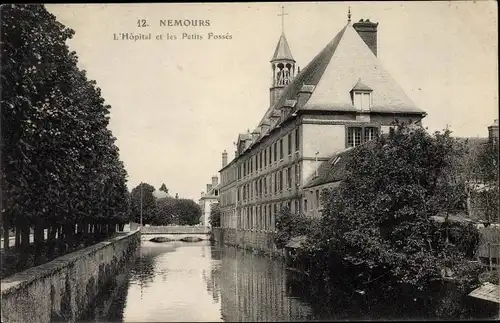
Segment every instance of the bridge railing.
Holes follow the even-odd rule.
[[[142,234],[210,234],[210,227],[194,226],[144,226],[140,229]]]

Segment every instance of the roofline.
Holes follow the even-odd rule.
[[[274,58],[272,59],[268,62],[274,63],[272,62],[283,61],[288,61],[296,63],[296,60],[292,58],[291,59],[289,58]]]

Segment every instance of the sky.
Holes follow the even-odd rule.
[[[112,105],[110,125],[128,174],[128,189],[146,181],[157,189],[164,182],[172,195],[197,200],[221,167],[221,152],[226,149],[230,160],[234,158],[235,142],[239,133],[254,129],[269,106],[269,88],[271,80],[271,58],[282,30],[281,6],[284,5],[284,31],[297,65],[303,67],[347,24],[347,9],[351,8],[353,23],[363,18],[378,23],[378,58],[414,103],[428,113],[422,123],[431,131],[442,130],[448,126],[456,137],[487,137],[487,128],[498,116],[498,21],[496,1],[375,2],[272,3],[120,4],[47,4],[46,8],[62,23],[76,32],[67,45],[78,54],[80,67],[86,70],[89,78],[96,81],[107,104]],[[210,20],[209,26],[161,26],[159,21],[178,20]],[[120,33],[151,34],[151,40],[122,40]],[[207,39],[209,34],[229,36],[225,39]],[[147,27],[138,27],[138,21],[146,20]],[[164,35],[162,40],[155,39],[158,34]],[[192,39],[183,38],[183,32]]]

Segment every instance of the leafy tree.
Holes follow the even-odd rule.
[[[156,204],[156,212],[154,220],[151,224],[158,225],[168,225],[174,223],[175,216],[176,212],[176,199],[169,197],[166,197],[157,199]]]
[[[473,192],[473,196],[479,207],[484,213],[484,219],[489,223],[493,222],[500,223],[499,206],[500,201],[499,192],[499,145],[497,141],[490,141],[481,148],[478,155],[477,162],[474,168],[476,177],[474,182],[479,184]]]
[[[210,205],[211,210],[210,211],[209,223],[211,227],[220,227],[221,225],[221,212],[219,203],[214,203]]]
[[[168,194],[168,190],[169,191],[164,183],[163,183],[159,189],[159,191],[162,191]]]
[[[201,208],[197,203],[192,200],[188,199],[180,199],[176,198],[176,216],[177,224],[182,225],[195,225],[200,222],[201,212]]]
[[[112,232],[113,226],[127,218],[125,181],[127,175],[120,160],[114,137],[108,129],[110,106],[105,105],[99,89],[94,81],[88,80],[85,71],[77,68],[77,55],[69,50],[66,42],[75,32],[59,23],[42,5],[7,5],[2,7],[2,111],[2,195],[4,206],[2,217],[4,228],[16,227],[16,248],[20,248],[22,257],[21,263],[26,262],[29,251],[29,241],[30,227],[34,229],[37,262],[39,262],[44,241],[43,228],[49,228],[49,240],[53,240],[56,235],[64,239],[70,252],[76,242],[74,237],[76,227],[84,233],[89,231]]]
[[[403,125],[398,125],[388,135],[354,149],[346,167],[346,178],[338,187],[325,195],[325,208],[319,232],[312,234],[304,249],[303,257],[314,260],[312,268],[328,279],[333,277],[340,264],[354,264],[365,273],[365,282],[385,277],[378,282],[389,281],[389,289],[395,286],[410,286],[416,290],[429,290],[441,279],[443,270],[447,268],[453,271],[462,292],[472,285],[475,276],[469,273],[479,270],[474,265],[470,265],[467,258],[477,247],[478,233],[476,227],[468,226],[456,229],[451,235],[449,221],[442,225],[437,224],[431,216],[452,213],[464,207],[463,181],[451,177],[454,157],[461,153],[448,131],[431,135],[421,128],[411,129]]]
[[[288,207],[284,207],[279,212],[276,217],[276,227],[277,233],[274,238],[275,245],[279,248],[283,248],[288,243],[291,238],[298,236],[304,235],[311,234],[312,224],[312,220],[300,214],[293,214]]]
[[[143,224],[151,224],[154,220],[156,216],[156,199],[152,193],[156,190],[152,185],[145,183],[141,183],[136,187],[132,189],[131,194],[131,215],[135,222],[140,223],[141,207],[142,204],[142,218]]]

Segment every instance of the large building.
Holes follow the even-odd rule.
[[[417,108],[383,66],[377,55],[377,23],[362,20],[351,25],[349,12],[347,23],[324,48],[311,61],[303,70],[299,71],[284,33],[280,37],[270,63],[273,79],[270,88],[270,103],[257,127],[251,132],[239,134],[234,160],[227,163],[227,153],[223,153],[220,190],[221,221],[225,242],[268,251],[275,249],[272,240],[272,234],[275,230],[275,216],[284,205],[293,212],[303,212],[313,207],[311,197],[305,192],[304,187],[310,188],[317,175],[319,165],[329,160],[338,152],[371,140],[381,133],[388,131],[395,121],[420,124],[426,112]]]
[[[201,196],[199,200],[199,204],[201,209],[200,225],[207,227],[210,227],[211,205],[218,202],[219,196],[219,185],[217,176],[212,176],[212,183],[206,185],[206,192],[201,192]]]

